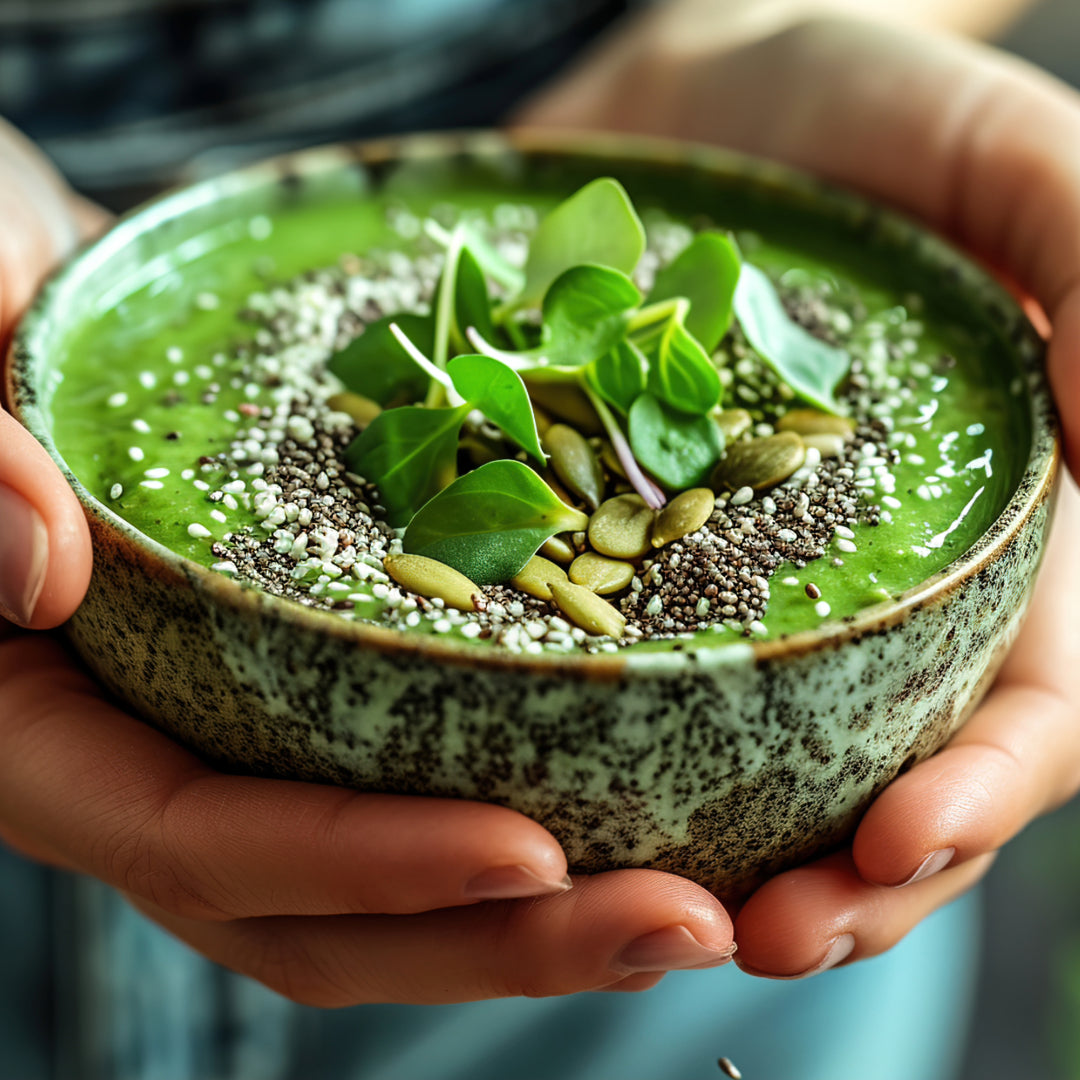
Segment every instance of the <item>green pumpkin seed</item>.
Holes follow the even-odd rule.
[[[571,583],[551,582],[551,590],[555,603],[568,618],[588,633],[596,635],[606,635],[617,639],[622,637],[627,619],[615,607],[585,587]]]
[[[603,465],[612,476],[626,480],[626,475],[622,465],[610,442],[605,440],[601,443],[600,452],[600,458]]]
[[[655,513],[637,493],[620,495],[607,500],[595,511],[590,520],[588,531],[589,542],[596,551],[613,558],[634,560],[642,557],[651,550],[651,537]]]
[[[715,496],[710,488],[694,488],[681,493],[677,496],[660,511],[653,527],[651,543],[654,547],[658,548],[689,535],[702,527],[709,518],[715,508]]]
[[[829,433],[822,433],[818,434],[807,434],[802,436],[804,444],[808,449],[812,447],[817,449],[823,459],[838,457],[843,453],[844,445],[844,439],[841,435]]]
[[[752,417],[747,410],[739,408],[722,410],[716,407],[711,414],[715,422],[719,426],[728,442],[733,442],[750,429],[752,425]]]
[[[569,491],[580,497],[591,510],[597,509],[603,496],[604,484],[603,471],[595,453],[581,434],[569,426],[562,424],[553,424],[543,436],[543,447],[550,456],[550,463],[556,474]]]
[[[777,431],[789,431],[804,435],[837,435],[848,441],[853,437],[855,425],[853,421],[846,417],[829,414],[815,409],[797,408],[787,412],[775,424]]]
[[[399,584],[410,591],[429,599],[442,599],[448,606],[464,611],[476,611],[473,595],[482,594],[480,587],[458,571],[436,560],[413,554],[387,555],[383,561],[386,572]]]
[[[552,593],[548,583],[552,581],[566,582],[568,579],[566,571],[560,566],[538,555],[534,555],[510,582],[514,587],[530,595],[543,600],[552,600]]]
[[[805,458],[805,447],[800,436],[796,432],[788,431],[774,435],[736,443],[729,447],[724,457],[716,467],[712,477],[714,487],[736,491],[744,487],[762,490],[783,482],[802,465]]]
[[[567,566],[574,560],[576,553],[569,541],[563,536],[557,535],[550,538],[541,545],[539,553],[548,559]]]
[[[569,580],[575,584],[583,586],[600,595],[606,595],[620,591],[628,586],[635,573],[635,567],[628,562],[611,559],[593,552],[585,552],[574,560],[569,570]]]
[[[332,395],[327,399],[326,404],[331,410],[344,413],[350,416],[358,427],[365,427],[381,413],[382,407],[376,402],[364,396],[351,392],[342,392]]]

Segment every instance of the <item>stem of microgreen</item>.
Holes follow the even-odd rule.
[[[501,361],[518,372],[541,364],[542,360],[535,358],[525,359],[512,352],[501,350],[486,341],[475,327],[470,326],[466,330],[466,338],[477,352]]]
[[[437,367],[421,352],[396,323],[391,323],[389,327],[391,332],[410,356],[432,379],[433,383],[424,402],[427,407],[436,407],[442,404],[443,397],[452,406],[456,407],[465,403],[465,399],[457,392],[449,375],[443,370]]]
[[[675,297],[670,299],[654,303],[641,308],[631,317],[627,326],[627,334],[636,333],[666,321],[676,314],[682,314],[685,318],[685,312],[689,305],[685,298]]]
[[[528,346],[520,327],[520,324],[515,320],[509,320],[504,324],[504,328],[510,338],[516,349],[522,351],[526,350]]]
[[[616,419],[602,398],[581,377],[580,384],[598,415],[629,482],[651,509],[661,509],[668,501],[662,489],[645,474],[636,460],[632,450]]]
[[[487,275],[515,294],[521,289],[523,278],[522,272],[511,264],[489,244],[478,230],[469,228],[466,243],[484,269]],[[423,224],[424,231],[437,243],[446,248],[450,248],[453,232],[445,229],[433,219],[427,217]]]

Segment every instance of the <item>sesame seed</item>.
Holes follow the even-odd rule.
[[[170,475],[170,469],[163,467],[159,467],[146,470],[144,474],[148,479],[164,479]]]
[[[818,616],[823,618],[828,616],[831,612],[831,608],[828,602],[821,600],[815,604],[814,609]]]
[[[132,428],[138,432],[144,434],[148,434],[152,431],[150,425],[144,420],[140,418],[132,420]]]
[[[155,375],[152,372],[144,371],[139,374],[138,379],[139,383],[146,389],[152,389],[156,386],[157,380]]]
[[[117,501],[123,494],[123,486],[119,483],[114,483],[110,489],[110,498]]]
[[[846,553],[854,553],[857,551],[857,547],[855,543],[842,537],[836,541],[838,549]]]
[[[144,480],[139,483],[141,487],[153,490],[160,490],[164,486],[161,481],[153,480]]]
[[[748,504],[754,498],[754,492],[752,488],[748,486],[743,486],[736,491],[730,498],[730,504],[734,506],[740,506]]]
[[[213,508],[210,512],[210,516],[220,523],[224,524],[227,523],[227,516],[221,511]]]
[[[128,400],[128,395],[123,392],[118,392],[111,395],[107,398],[107,404],[109,407],[118,408],[127,404]]]
[[[197,522],[192,522],[187,529],[188,535],[193,538],[202,539],[210,538],[212,534],[209,529]]]
[[[132,461],[139,462],[144,460],[145,455],[143,450],[137,446],[129,447],[128,454]]]

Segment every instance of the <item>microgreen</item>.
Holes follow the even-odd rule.
[[[646,359],[639,349],[629,339],[618,342],[606,353],[589,364],[585,373],[589,386],[624,416],[628,413],[633,402],[645,389]]]
[[[395,337],[389,327],[395,322],[422,351],[430,356],[434,343],[434,322],[427,316],[403,313],[382,318],[368,325],[362,333],[328,362],[329,369],[352,391],[365,396],[385,407],[411,402],[424,398],[429,384],[429,378]]]
[[[656,397],[679,411],[690,414],[700,414],[708,411],[720,400],[721,388],[719,376],[708,355],[699,343],[686,329],[684,321],[689,311],[689,304],[684,298],[672,300],[673,310],[659,335],[653,338],[645,350],[649,360],[647,382],[648,390]]]
[[[834,395],[835,386],[849,372],[850,358],[846,352],[816,338],[789,317],[768,276],[755,266],[744,262],[735,293],[734,310],[747,341],[800,398],[828,412],[836,414],[841,411]]]
[[[505,582],[518,573],[545,540],[559,532],[586,529],[588,517],[560,501],[543,480],[521,462],[510,460],[492,461],[460,477],[424,505],[411,520],[404,535],[405,552],[427,556],[451,566],[479,585]]]
[[[724,451],[724,437],[716,423],[707,415],[692,416],[673,409],[649,393],[644,393],[637,398],[630,410],[628,420],[629,441],[635,457],[654,477],[671,490],[682,490],[703,484]]]
[[[685,328],[708,353],[715,348],[731,324],[733,299],[740,271],[741,260],[735,243],[721,232],[707,231],[698,234],[672,262],[658,272],[648,299],[649,305],[679,297],[688,300],[689,310],[685,318]]]
[[[591,182],[557,206],[544,218],[532,239],[525,267],[525,282],[519,294],[504,311],[538,306],[554,280],[567,269],[584,264],[598,264],[629,274],[634,270],[645,248],[644,229],[623,186],[611,178],[601,178]]]
[[[459,356],[451,360],[447,369],[456,389],[472,407],[478,409],[523,449],[529,453],[542,465],[546,460],[546,456],[541,448],[534,415],[527,391],[518,373],[499,361],[488,356],[471,354]]]

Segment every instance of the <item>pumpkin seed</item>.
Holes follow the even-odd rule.
[[[592,515],[588,529],[588,539],[594,549],[599,553],[618,559],[638,559],[651,550],[651,535],[656,512],[647,506],[641,496],[635,493],[619,495],[605,501]]]
[[[541,545],[539,553],[552,561],[566,565],[570,564],[574,560],[576,553],[565,537],[557,535],[550,538]]]
[[[618,478],[625,480],[626,475],[622,465],[610,442],[606,440],[601,442],[600,453],[600,458],[602,463],[609,473]]]
[[[552,593],[548,583],[553,580],[563,582],[568,580],[566,571],[560,566],[538,555],[534,555],[510,582],[516,588],[530,595],[543,600],[552,600]]]
[[[585,587],[568,582],[564,583],[552,581],[550,586],[554,601],[565,615],[576,624],[590,634],[621,638],[625,628],[626,619],[615,607]]]
[[[653,527],[651,542],[654,548],[658,548],[688,535],[702,527],[709,518],[715,508],[715,495],[709,488],[694,488],[681,493],[669,502],[659,513]]]
[[[601,434],[604,430],[599,418],[584,392],[575,386],[524,373],[522,377],[531,400],[552,415],[565,421],[581,432],[587,435]]]
[[[342,392],[332,395],[327,399],[326,404],[331,410],[344,413],[350,416],[359,427],[365,427],[381,413],[382,407],[376,402],[364,396],[351,392]]]
[[[580,500],[571,495],[560,483],[551,469],[544,469],[541,475],[544,481],[556,496],[561,501],[570,506],[579,506]]]
[[[551,465],[556,474],[569,491],[581,498],[592,511],[597,509],[603,497],[604,483],[603,471],[595,454],[585,438],[579,432],[564,424],[553,424],[543,436],[543,445],[550,458]]]
[[[837,435],[848,441],[853,437],[855,425],[853,421],[846,417],[829,414],[818,410],[806,408],[789,409],[775,424],[777,431],[789,431],[804,435],[820,435],[824,434]]]
[[[724,487],[731,491],[737,491],[744,487],[760,490],[775,486],[790,477],[805,461],[805,447],[800,436],[792,430],[775,435],[739,442],[729,447],[724,457],[716,467],[712,475],[713,487]]]
[[[611,559],[593,552],[585,552],[574,560],[569,569],[569,580],[575,584],[583,586],[600,595],[606,595],[620,591],[629,585],[635,571],[634,566],[628,562]]]
[[[386,555],[384,562],[385,571],[399,584],[410,591],[429,599],[441,599],[449,606],[464,611],[476,611],[474,595],[481,594],[481,588],[458,571],[447,565],[427,557],[413,554]]]
[[[821,433],[817,434],[807,434],[802,436],[806,448],[816,448],[823,459],[828,458],[838,457],[842,454],[844,447],[844,439],[841,435],[829,433]]]
[[[724,434],[727,441],[732,442],[749,430],[752,425],[752,417],[747,410],[739,408],[722,410],[716,407],[711,415]]]

